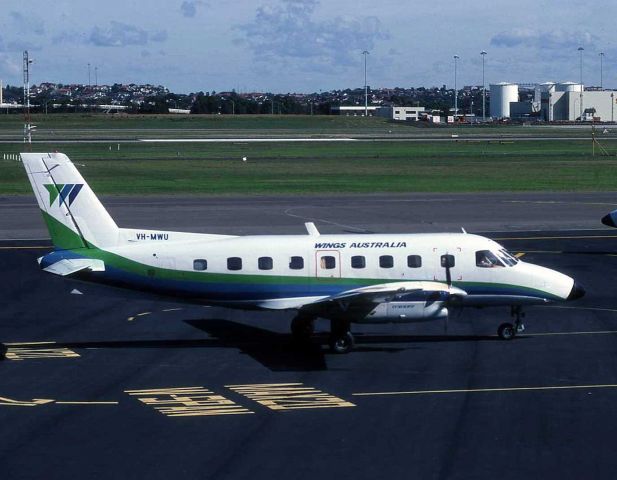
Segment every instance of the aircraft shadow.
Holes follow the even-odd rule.
[[[75,349],[97,348],[106,349],[161,348],[165,349],[212,348],[233,348],[241,351],[272,371],[319,371],[328,370],[327,357],[332,356],[328,349],[328,332],[317,332],[309,343],[303,346],[295,343],[290,334],[275,332],[257,327],[222,319],[195,319],[184,322],[208,334],[209,338],[198,339],[90,341],[82,342],[58,342],[53,346]],[[412,335],[368,334],[356,333],[356,349],[350,354],[376,352],[395,353],[413,348],[413,344],[501,341],[498,337],[485,335]],[[6,352],[6,347],[0,343],[0,361],[2,357],[2,348]]]

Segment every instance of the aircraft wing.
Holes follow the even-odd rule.
[[[307,313],[318,315],[325,313],[345,312],[358,313],[369,311],[379,304],[392,301],[417,301],[422,300],[443,302],[460,299],[467,295],[464,290],[441,282],[421,281],[393,282],[348,290],[332,296],[319,299],[303,306],[300,310]]]

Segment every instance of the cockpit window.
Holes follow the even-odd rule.
[[[492,252],[488,250],[482,250],[476,252],[476,266],[482,268],[486,268],[505,267],[504,263]]]
[[[518,259],[511,254],[506,250],[505,249],[501,249],[500,251],[499,249],[500,258],[507,264],[505,265],[511,266],[516,265],[519,261]]]

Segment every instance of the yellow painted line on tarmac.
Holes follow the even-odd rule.
[[[278,384],[265,384],[231,385],[225,387],[272,410],[280,411],[285,410],[328,408],[354,407],[354,404],[330,394],[305,385],[301,383],[282,383]]]
[[[52,399],[34,399],[26,401],[12,399],[5,397],[0,397],[0,406],[13,406],[32,407],[41,405],[46,404],[52,403],[55,401]]]
[[[9,347],[5,354],[5,358],[15,361],[20,361],[28,359],[55,358],[75,358],[80,357],[80,355],[67,347],[55,348],[41,348],[13,347]]]
[[[221,395],[217,394],[202,386],[176,387],[125,391],[128,395],[135,396],[142,403],[151,407],[162,414],[169,417],[208,416],[250,414],[254,412]]]
[[[580,235],[578,236],[545,236],[523,237],[504,237],[494,238],[492,239],[498,241],[517,240],[551,240],[574,239],[605,239],[610,238],[614,239],[617,238],[617,235]]]
[[[527,253],[525,252],[519,252],[514,255],[516,258],[520,258],[524,256]]]
[[[57,342],[53,341],[41,341],[39,342],[20,342],[2,343],[6,346],[22,346],[47,345],[54,344]]]
[[[526,336],[534,337],[539,336],[549,336],[572,335],[598,335],[617,334],[617,330],[607,330],[603,331],[585,331],[563,332],[550,332],[536,333],[525,335]]]
[[[520,392],[527,391],[575,390],[590,389],[612,389],[617,388],[617,384],[592,384],[588,385],[566,385],[544,386],[520,387],[504,387],[488,388],[466,389],[450,389],[428,390],[404,391],[371,392],[353,393],[352,396],[373,396],[420,395],[443,394],[478,393]]]
[[[566,306],[550,305],[552,306],[544,305],[539,305],[536,307],[543,308],[557,309],[580,310],[596,311],[613,312],[617,312],[617,309],[606,308],[600,307],[584,307],[570,306]]]
[[[547,200],[543,201],[535,200],[537,201],[527,200],[503,200],[502,203],[509,203],[532,204],[559,204],[582,205],[593,205],[610,206],[615,207],[615,203],[597,202],[584,202],[562,201],[553,201]]]

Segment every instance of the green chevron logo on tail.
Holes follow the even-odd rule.
[[[73,202],[83,187],[83,184],[43,184],[49,193],[49,202],[50,208],[59,196],[59,206],[63,203],[69,207]],[[66,203],[68,198],[68,204]]]

